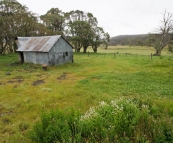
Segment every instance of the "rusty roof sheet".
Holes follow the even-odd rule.
[[[54,36],[50,36],[36,37],[18,37],[18,47],[19,47],[17,51],[28,51],[43,52],[49,52],[50,48],[51,49],[61,36],[62,35],[58,35]]]

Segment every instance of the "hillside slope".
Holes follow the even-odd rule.
[[[147,40],[147,36],[149,35],[146,34],[142,34],[138,35],[123,35],[112,37],[111,38],[109,44],[110,45],[114,46],[119,45],[144,45],[146,40]]]

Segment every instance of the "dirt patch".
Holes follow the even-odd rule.
[[[11,111],[7,112],[4,112],[0,113],[0,117],[7,116],[12,115],[10,114],[15,114]]]
[[[66,73],[63,73],[59,78],[58,76],[57,80],[65,80],[66,78]]]
[[[36,68],[25,68],[23,69],[18,69],[15,71],[25,73],[27,72],[31,72],[35,71]]]
[[[2,120],[3,124],[7,124],[6,125],[10,123],[11,121],[9,120],[11,119],[5,118],[3,119]]]
[[[14,80],[15,79],[7,81],[7,85],[8,84],[18,83],[19,84],[23,82],[23,79],[18,79]],[[18,86],[19,85],[15,85],[14,88],[17,88]]]
[[[49,77],[51,75],[47,74],[39,74],[35,76],[39,77]]]
[[[44,84],[46,82],[43,80],[37,80],[32,83],[33,86],[37,86],[41,84]]]
[[[12,79],[23,79],[23,77],[21,76],[17,76]]]
[[[8,83],[22,83],[23,81],[23,79],[18,79],[16,80],[10,80],[6,82]]]
[[[8,82],[0,83],[0,85],[12,84],[17,83],[19,84],[23,82],[24,80],[22,76],[17,76],[13,78],[12,79],[7,81]],[[16,85],[15,88],[17,87]]]
[[[14,88],[17,88],[18,86],[19,85],[15,85]]]

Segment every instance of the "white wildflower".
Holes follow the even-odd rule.
[[[97,116],[98,113],[96,111],[94,107],[93,107],[88,110],[90,111],[88,111],[82,116],[81,116],[80,120],[86,120],[91,118],[92,117]]]
[[[99,106],[103,107],[108,104],[104,101],[101,101]]]
[[[148,108],[148,105],[144,105],[143,103],[142,108]]]

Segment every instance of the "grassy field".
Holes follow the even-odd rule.
[[[154,54],[155,52],[154,48],[145,46],[124,46],[118,45],[120,46],[109,46],[107,50],[103,49],[105,48],[100,48],[99,51],[99,53],[118,53],[123,54],[127,53],[141,55],[151,55],[151,53]],[[163,48],[162,55],[169,55],[168,52],[167,46],[164,50]],[[90,47],[89,46],[88,51],[91,51],[92,53],[92,48]]]
[[[173,117],[173,57],[172,55],[168,54],[166,48],[163,52],[162,56],[150,59],[150,54],[155,52],[154,50],[148,47],[136,47],[120,46],[112,47],[110,46],[108,50],[100,49],[99,48],[98,53],[92,53],[89,48],[90,54],[78,53],[74,53],[74,63],[68,63],[63,65],[48,67],[47,71],[43,71],[41,65],[27,64],[21,64],[17,63],[17,54],[11,54],[4,56],[0,55],[0,138],[0,142],[9,142],[11,143],[18,142],[22,143],[31,142],[27,135],[28,131],[31,129],[35,122],[39,120],[40,114],[44,111],[49,111],[53,109],[59,109],[63,111],[67,109],[72,108],[81,112],[84,113],[90,108],[98,105],[102,101],[110,101],[121,97],[130,98],[136,98],[152,102],[158,109],[159,114],[169,118]]]

